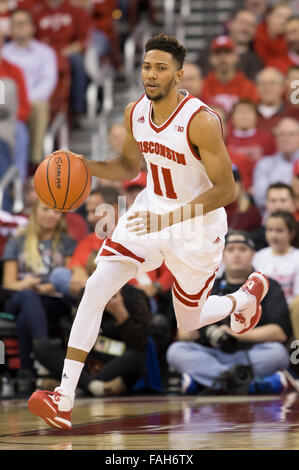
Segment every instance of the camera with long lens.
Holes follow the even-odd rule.
[[[219,326],[215,325],[211,325],[206,328],[205,334],[208,341],[211,346],[215,348],[220,348],[224,352],[231,353],[237,350],[238,340],[234,337],[230,335],[226,332]]]

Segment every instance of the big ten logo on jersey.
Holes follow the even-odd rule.
[[[184,128],[183,126],[175,125],[174,124],[175,131],[182,133],[184,132]]]

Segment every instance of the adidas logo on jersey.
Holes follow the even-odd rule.
[[[143,115],[142,117],[140,117],[137,121],[137,122],[144,123],[145,121],[145,119]]]
[[[219,236],[216,236],[218,237],[214,240],[213,244],[219,244],[217,243],[221,242],[221,240]]]

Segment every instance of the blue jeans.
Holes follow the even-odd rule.
[[[240,350],[230,354],[222,352],[220,349],[204,346],[193,342],[186,342],[178,341],[170,345],[167,352],[167,361],[179,374],[188,373],[198,383],[206,387],[211,387],[215,379],[219,378],[220,374],[226,371],[237,364],[248,365],[248,360],[245,351]],[[278,370],[286,369],[289,364],[290,358],[286,348],[281,343],[275,342],[255,343],[248,352],[255,378],[261,378],[272,374]]]
[[[84,59],[82,53],[74,53],[69,56],[70,63],[71,69],[71,94],[70,92],[71,100],[71,104],[72,110],[76,113],[84,113],[86,106],[86,94],[87,82],[88,80],[84,65]]]
[[[18,331],[19,355],[22,369],[33,369],[33,361],[31,357],[31,353],[33,349],[33,341],[37,339],[47,339],[49,334],[48,330],[49,324],[57,325],[62,316],[69,315],[69,306],[61,299],[53,298],[39,295],[32,290],[28,289],[22,291],[16,292],[5,302],[5,311],[16,316]]]
[[[8,169],[12,164],[12,158],[11,160],[10,150],[8,146],[4,141],[0,140],[0,181]],[[2,206],[0,209],[10,212],[12,207],[12,201],[8,190],[7,188],[4,192]]]

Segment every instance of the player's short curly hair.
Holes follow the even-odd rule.
[[[181,70],[183,66],[186,55],[186,49],[180,44],[176,38],[162,33],[152,37],[146,42],[145,47],[145,51],[147,52],[151,50],[159,50],[164,51],[170,53],[178,63]]]

